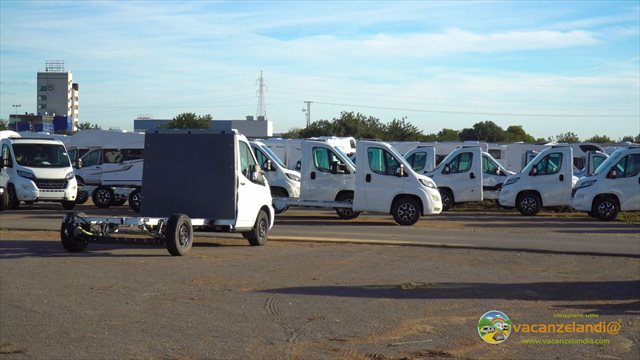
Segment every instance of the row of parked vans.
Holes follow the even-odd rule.
[[[508,145],[502,145],[500,157],[511,159],[510,168],[517,167],[515,159],[521,159],[521,170],[516,174],[492,156],[489,144],[476,142],[454,143],[385,143],[342,138],[327,137],[303,140],[297,139],[270,139],[250,141],[250,146],[269,183],[275,210],[278,214],[292,206],[333,207],[341,218],[354,218],[360,211],[393,212],[394,207],[405,208],[397,204],[397,196],[412,197],[415,201],[412,213],[428,214],[450,209],[454,204],[495,199],[502,207],[515,207],[524,215],[535,215],[542,207],[569,206],[604,220],[614,219],[620,211],[640,210],[639,163],[638,147],[631,146],[623,147],[610,156],[599,147],[592,144],[550,145],[514,144],[508,152]],[[75,164],[74,174],[78,191],[74,201],[67,196],[60,200],[66,208],[72,208],[74,202],[84,202],[90,195],[97,206],[104,207],[124,204],[127,200],[134,210],[140,210],[144,149],[144,134],[94,130],[86,130],[65,139],[71,164]],[[49,199],[45,196],[24,198],[18,195],[15,182],[5,181],[3,187],[12,208],[21,200],[28,202]],[[406,189],[411,178],[419,189],[423,184],[427,189],[407,193]],[[436,200],[430,194],[437,185],[439,206],[429,205]],[[367,163],[357,168],[359,154],[366,154]],[[3,173],[11,168],[13,159],[3,160]],[[370,148],[373,144],[384,150],[384,154]],[[367,195],[366,189],[378,189]],[[413,217],[403,222],[418,221]],[[612,160],[619,157],[619,161],[611,165]],[[519,156],[513,155],[516,150],[522,152]],[[376,158],[379,165],[370,165]],[[533,146],[541,146],[537,152]],[[361,180],[357,174],[364,174]]]

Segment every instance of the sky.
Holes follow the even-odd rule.
[[[445,128],[461,129],[488,119],[505,128],[517,124],[538,139],[573,131],[582,139],[598,134],[617,138],[640,133],[640,1],[177,1],[24,1],[0,0],[0,118],[7,119],[19,107],[20,112],[36,112],[36,81],[47,60],[63,60],[79,86],[79,120],[132,131],[134,119],[140,115],[167,120],[181,113],[211,114],[215,120],[242,119],[258,112],[258,78],[264,74],[266,114],[277,133],[305,125],[304,101],[311,101],[311,120],[334,119],[344,111],[358,112],[385,121],[404,118],[429,134]]]

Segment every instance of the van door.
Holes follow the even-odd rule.
[[[418,147],[411,150],[405,155],[405,158],[412,167],[414,171],[418,172],[423,174],[431,171],[435,168],[436,156],[434,147],[428,146],[430,147]]]
[[[453,158],[443,165],[440,176],[452,191],[454,195],[455,202],[483,201],[482,150],[478,147],[456,149],[457,154]],[[440,186],[437,181],[436,184]]]
[[[102,178],[102,160],[102,149],[95,149],[86,153],[82,158],[82,168],[74,170],[77,177],[81,177],[86,185],[100,185]]]
[[[532,181],[534,189],[541,194],[543,206],[556,206],[569,205],[572,186],[573,166],[572,149],[568,147],[554,149],[550,151],[535,164],[533,166],[529,175],[533,176]]]
[[[401,162],[389,151],[382,146],[378,145],[374,142],[364,141],[362,140],[358,142],[358,148],[357,152],[360,157],[357,166],[356,174],[357,178],[357,185],[355,193],[354,206],[354,211],[369,211],[386,213],[390,212],[391,203],[396,194],[401,193],[403,190],[406,177],[400,176],[399,171]]]
[[[482,167],[483,189],[483,197],[487,199],[497,199],[503,183],[508,175],[489,154],[483,153],[482,156]]]
[[[601,152],[588,151],[587,154],[587,161],[586,166],[583,172],[585,176],[591,176],[599,166],[603,162],[608,158],[608,154]]]
[[[301,175],[301,188],[300,198],[305,200],[322,201],[334,201],[339,190],[354,190],[354,178],[353,169],[348,166],[333,148],[332,146],[320,141],[305,141],[302,146]]]
[[[606,175],[610,179],[611,191],[617,193],[620,203],[620,207],[621,211],[629,211],[640,210],[640,153],[633,153],[625,156],[611,169],[615,171],[615,177],[611,171]]]
[[[256,201],[264,198],[264,193],[267,182],[258,180],[252,181],[251,178],[254,167],[257,163],[249,144],[240,140],[238,142],[238,154],[237,167],[239,171],[238,178],[237,212],[236,227],[241,228],[249,228],[254,226],[262,201]]]

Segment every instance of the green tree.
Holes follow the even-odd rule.
[[[531,135],[527,134],[521,125],[513,125],[509,126],[505,132],[505,137],[504,141],[509,142],[520,142],[531,143],[535,142],[535,138]]]
[[[78,123],[78,130],[98,129],[102,129],[101,128],[98,124],[93,124],[89,122]]]
[[[472,125],[477,138],[477,140],[491,142],[501,142],[505,140],[505,131],[498,125],[491,121],[484,121]]]
[[[478,136],[473,128],[463,128],[459,133],[459,140],[462,141],[468,141],[479,140]]]
[[[460,137],[460,135],[459,131],[451,129],[445,128],[444,128],[436,135],[437,141],[458,141]]]
[[[208,114],[203,116],[199,116],[194,113],[182,113],[173,118],[173,119],[163,126],[164,128],[173,129],[207,129],[211,127],[212,116]]]
[[[620,138],[619,142],[633,142],[635,141],[634,137],[629,135],[630,136],[625,136],[621,138]]]
[[[7,121],[0,119],[0,130],[8,130],[8,125]]]
[[[555,141],[559,143],[575,143],[580,142],[579,138],[575,133],[571,132],[565,132],[567,133],[559,134],[555,137]]]
[[[597,135],[594,135],[594,136],[590,138],[585,140],[586,142],[601,143],[609,143],[614,142],[609,137],[605,135],[601,136]]]
[[[388,124],[384,127],[383,136],[383,140],[392,141],[412,141],[421,140],[424,138],[424,134],[417,127],[410,123],[406,121],[406,118],[402,118],[401,120],[394,119]]]

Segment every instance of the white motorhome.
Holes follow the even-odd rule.
[[[288,197],[297,198],[300,194],[300,180],[301,176],[299,172],[287,169],[284,164],[275,153],[260,141],[251,141],[251,146],[259,165],[261,166],[265,176],[269,183],[272,197]],[[286,210],[286,208],[280,208],[274,207],[277,214]]]
[[[60,202],[65,210],[73,209],[77,192],[77,184],[72,166],[63,143],[52,138],[32,138],[20,137],[16,132],[3,131],[0,135],[0,151],[1,156],[0,167],[0,187],[5,189],[7,193],[7,206],[12,209],[16,209],[20,206],[20,202],[30,203],[42,201],[49,202]]]
[[[532,216],[538,213],[541,208],[555,206],[570,206],[571,192],[577,181],[577,177],[573,176],[573,152],[570,146],[555,146],[541,151],[520,173],[508,177],[500,192],[499,199],[499,204],[504,207],[517,208],[522,215]]]
[[[443,210],[448,210],[456,203],[471,201],[480,201],[484,199],[497,200],[502,185],[508,176],[513,174],[502,167],[489,153],[482,151],[481,158],[481,177],[470,176],[461,176],[459,172],[447,173],[444,165],[438,167],[439,171],[434,171],[435,154],[430,147],[418,147],[406,153],[404,157],[412,166],[415,171],[426,175],[432,177],[438,186],[441,193],[443,205]],[[467,152],[465,149],[474,148],[468,146],[453,151],[441,164],[446,163],[451,163],[460,153]],[[477,188],[479,185],[474,183],[479,181],[482,188],[482,198],[479,200],[464,200],[467,199],[478,199],[478,194],[469,193],[465,194],[463,192],[467,190]],[[472,170],[470,168],[466,170],[464,168],[459,171],[467,172]],[[459,157],[464,160],[466,155]],[[462,163],[466,168],[466,163]]]
[[[119,230],[138,230],[152,236],[152,241],[165,243],[170,254],[176,256],[185,255],[192,247],[194,231],[239,232],[254,246],[266,244],[269,230],[273,227],[274,214],[268,181],[264,177],[246,137],[234,131],[196,130],[149,130],[145,137],[145,161],[143,181],[144,200],[141,204],[141,217],[87,217],[72,213],[67,215],[61,226],[61,242],[69,252],[80,252],[85,250],[89,242],[114,241],[108,237],[115,233],[126,233]],[[194,168],[198,169],[197,177],[192,175]]]
[[[355,166],[341,150],[325,142],[313,140],[303,141],[301,183],[301,194],[299,199],[274,199],[275,202],[282,201],[289,206],[299,206],[329,208],[334,208],[342,219],[352,219],[358,216],[360,212],[370,212],[391,214],[396,222],[401,225],[411,225],[418,221],[421,215],[441,213],[442,205],[435,183],[427,177],[417,174],[397,151],[387,143],[376,141],[358,140],[357,151],[362,157]]]
[[[598,219],[607,221],[614,220],[620,211],[640,211],[640,147],[628,147],[617,150],[597,168],[593,175],[581,178],[577,183],[571,195],[571,207],[580,211],[585,211]]]

